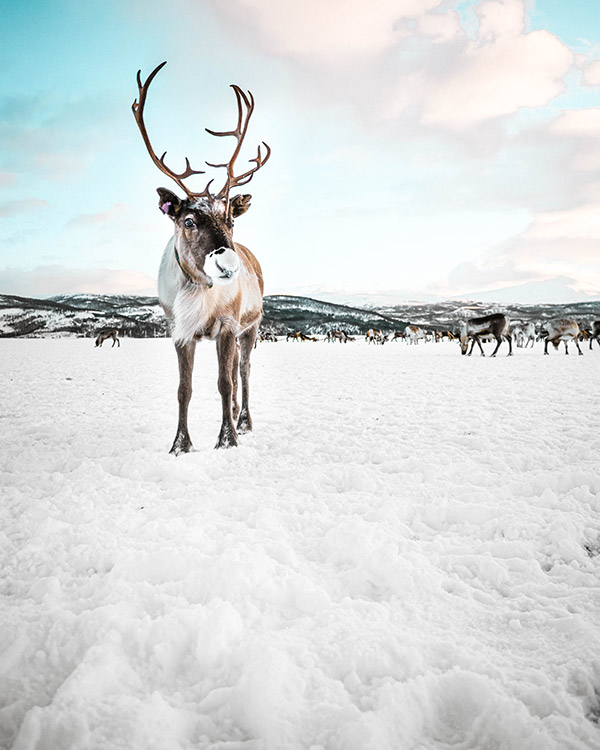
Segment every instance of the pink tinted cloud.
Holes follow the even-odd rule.
[[[32,198],[30,199],[13,200],[0,203],[0,216],[7,217],[22,214],[36,212],[49,206],[48,202],[45,200],[37,198]]]
[[[104,225],[112,222],[122,220],[127,214],[130,208],[125,204],[119,203],[114,205],[110,208],[98,213],[90,214],[82,214],[73,218],[68,222],[68,226],[80,227]]]
[[[47,297],[57,294],[80,293],[103,294],[135,294],[152,296],[156,295],[156,281],[147,275],[131,269],[107,269],[101,268],[77,269],[56,265],[47,265],[28,270],[8,266],[0,271],[0,292],[33,297]]]
[[[477,7],[480,23],[477,38],[468,41],[446,69],[430,79],[422,117],[423,124],[460,128],[470,127],[483,121],[514,114],[522,107],[543,107],[566,89],[564,79],[574,63],[574,55],[557,37],[543,30],[526,33],[523,0],[488,0]]]

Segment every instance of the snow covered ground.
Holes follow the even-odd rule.
[[[124,340],[121,348],[94,349],[92,339],[0,341],[0,494],[0,747],[18,750],[188,750],[567,750],[600,748],[600,391],[600,351],[543,357],[541,345],[510,358],[460,357],[456,344],[261,344],[254,354],[252,403],[255,433],[241,437],[239,449],[213,451],[219,428],[216,357],[211,343],[198,345],[190,429],[197,452],[176,458],[168,454],[176,426],[176,360],[169,340]]]

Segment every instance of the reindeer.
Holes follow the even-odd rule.
[[[405,334],[411,345],[418,345],[419,338],[420,339],[426,340],[426,336],[424,330],[418,326],[414,325],[409,325],[405,327]]]
[[[99,331],[95,343],[95,347],[102,347],[103,342],[108,339],[112,338],[113,342],[111,348],[114,347],[115,343],[120,347],[120,341],[118,337],[118,333],[117,329],[106,328]]]
[[[210,180],[202,192],[192,192],[183,181],[188,177],[205,172],[192,169],[186,156],[183,173],[173,172],[165,163],[166,152],[159,158],[153,150],[143,118],[144,108],[150,83],[167,62],[155,68],[143,84],[140,70],[137,74],[138,96],[132,106],[132,111],[150,157],[159,170],[175,182],[186,195],[183,199],[166,188],[158,188],[159,208],[174,223],[174,234],[165,249],[160,267],[158,283],[159,300],[167,317],[178,359],[179,370],[178,407],[178,427],[170,453],[177,455],[193,450],[188,430],[187,417],[192,391],[192,376],[196,342],[203,338],[215,339],[218,358],[218,387],[222,404],[222,423],[215,448],[224,448],[237,445],[237,434],[252,430],[249,402],[250,357],[262,316],[263,277],[259,263],[247,248],[233,240],[233,222],[250,208],[251,194],[231,195],[231,189],[247,184],[270,157],[271,150],[264,141],[265,154],[258,148],[253,167],[240,174],[235,174],[235,163],[243,144],[254,108],[254,98],[236,85],[232,86],[237,102],[238,115],[236,127],[229,131],[206,131],[211,135],[221,137],[229,136],[235,139],[235,147],[228,163],[206,165],[227,170],[223,187],[217,192],[210,192]],[[238,367],[242,385],[242,403],[240,408],[237,401]]]
[[[533,348],[535,342],[536,336],[536,331],[535,324],[530,321],[522,325],[522,330],[524,342],[524,348],[527,348],[531,341],[531,348]]]
[[[347,343],[349,337],[348,336],[345,331],[337,330],[329,330],[325,338],[329,342],[333,342],[338,341],[341,343]]]
[[[524,343],[524,334],[523,329],[521,325],[516,325],[512,328],[511,332],[513,340],[518,348],[522,348]]]
[[[544,355],[548,355],[548,343],[552,343],[554,348],[558,350],[559,342],[562,340],[565,346],[565,354],[568,355],[568,341],[569,339],[575,342],[579,355],[583,355],[578,341],[580,330],[578,323],[572,319],[562,318],[564,319],[554,319],[546,322],[544,326],[548,334],[545,341],[544,348]]]
[[[365,339],[368,343],[383,344],[384,337],[383,336],[383,332],[379,329],[369,329],[365,335]]]
[[[600,347],[600,321],[594,321],[592,324],[591,334],[589,338],[589,343],[590,341],[589,347],[591,351],[593,343],[595,339]]]
[[[495,357],[503,339],[506,339],[509,345],[509,351],[508,356],[512,356],[512,338],[510,332],[510,323],[508,317],[500,313],[497,313],[486,316],[460,321],[460,335],[459,337],[462,356],[467,354],[468,344],[471,340],[471,348],[467,355],[471,356],[475,343],[479,346],[481,356],[485,356],[481,342],[479,337],[490,336],[496,339],[497,345],[490,357]]]

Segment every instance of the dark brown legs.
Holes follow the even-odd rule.
[[[258,327],[254,327],[240,335],[240,374],[242,385],[242,405],[237,426],[238,431],[242,433],[247,432],[252,430],[252,421],[249,410],[249,387],[250,365],[250,356],[256,340]]]
[[[549,355],[548,348],[548,344],[551,340],[548,336],[545,341],[544,350],[544,355]],[[583,355],[577,337],[573,338],[573,339],[578,350],[579,355]],[[563,339],[565,347],[565,354],[568,355],[568,347],[567,340]],[[560,341],[560,339],[555,339],[557,340],[552,340],[553,345],[557,348]]]
[[[222,330],[216,342],[218,361],[218,387],[222,404],[222,424],[215,448],[227,448],[238,444],[236,428],[233,421],[237,419],[237,430],[241,433],[251,431],[252,423],[249,410],[249,389],[250,357],[257,335],[257,325],[240,335],[239,344],[234,332],[226,329]],[[192,445],[187,426],[188,408],[192,393],[192,374],[196,341],[181,345],[176,345],[180,378],[178,392],[179,416],[177,433],[170,452],[178,455],[192,450]],[[241,409],[237,399],[238,369],[242,387]]]
[[[189,436],[187,422],[188,408],[192,393],[192,375],[196,342],[194,341],[183,345],[176,345],[176,349],[178,360],[180,379],[178,393],[179,416],[178,421],[177,433],[170,452],[176,455],[192,450],[192,444]]]
[[[480,350],[481,356],[485,356],[485,353],[482,346],[478,336],[474,335],[472,339],[472,340],[471,348],[467,356],[471,356],[472,354],[475,343],[477,343]]]
[[[221,396],[222,406],[222,425],[215,448],[225,448],[237,445],[237,436],[232,419],[233,385],[234,381],[233,370],[234,364],[238,357],[237,341],[234,331],[222,330],[217,340],[217,348],[219,375],[218,380],[218,389]]]
[[[496,334],[495,336],[497,343],[496,347],[492,353],[491,357],[495,357],[498,350],[502,342],[502,336]],[[512,356],[513,352],[512,351],[512,336],[510,335],[505,336],[509,346],[509,352],[507,356]]]

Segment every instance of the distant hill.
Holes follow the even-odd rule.
[[[456,330],[458,320],[497,311],[507,312],[512,321],[543,321],[555,317],[572,317],[587,325],[590,321],[600,319],[600,302],[576,302],[569,304],[523,305],[515,304],[502,306],[453,300],[427,303],[411,303],[372,307],[364,307],[333,303],[302,296],[274,295],[265,297],[262,328],[281,335],[298,330],[311,334],[323,335],[331,329],[343,329],[349,334],[361,334],[370,328],[379,328],[386,332],[402,330],[409,322],[440,330]],[[160,337],[168,335],[167,323],[156,297],[76,294],[37,299],[10,295],[0,295],[0,337],[57,337],[68,336],[91,337],[101,328],[114,327],[124,336],[139,337]]]

